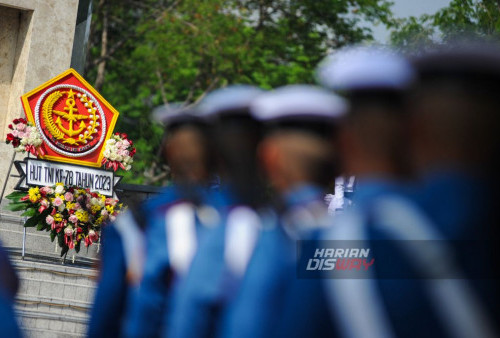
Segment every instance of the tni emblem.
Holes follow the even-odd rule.
[[[106,118],[99,103],[91,93],[81,88],[71,85],[60,85],[52,88],[45,92],[39,99],[35,108],[35,114],[36,124],[44,139],[52,150],[67,156],[76,157],[83,156],[90,151],[103,142],[106,132]]]

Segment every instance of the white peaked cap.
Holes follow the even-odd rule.
[[[320,64],[317,70],[317,76],[318,80],[321,85],[334,90],[347,91],[374,89],[405,90],[412,83],[415,77],[415,72],[410,63],[401,55],[390,49],[379,47],[356,46],[343,48],[326,57]]]
[[[265,92],[264,91],[255,86],[247,85],[233,85],[224,88],[218,89],[208,94],[200,103],[199,108],[200,114],[206,117],[212,117],[224,114],[233,111],[248,109],[251,102],[258,96]]]
[[[294,119],[315,120],[334,120],[343,116],[347,112],[348,106],[345,100],[329,91],[319,87],[310,85],[288,85],[263,94],[256,98],[250,106],[250,110],[255,119],[265,122]]]

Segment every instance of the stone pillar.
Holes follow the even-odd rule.
[[[0,0],[0,189],[2,188],[13,153],[11,146],[4,143],[8,130],[7,126],[14,118],[24,116],[21,105],[20,96],[47,81],[70,67],[78,6],[79,0]],[[15,182],[12,179],[7,188],[7,194],[11,191]],[[20,159],[22,155],[16,155]]]

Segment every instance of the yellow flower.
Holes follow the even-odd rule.
[[[107,205],[106,208],[109,214],[112,215],[113,215],[114,211],[114,207],[110,205]]]
[[[102,216],[98,217],[94,222],[94,225],[100,225],[103,221],[103,217]]]
[[[101,210],[102,209],[101,206],[97,205],[92,205],[91,208],[91,212],[94,214]]]
[[[59,222],[63,221],[61,220],[63,219],[61,214],[59,213],[57,213],[53,216],[54,220],[54,221]]]
[[[84,222],[88,222],[89,218],[89,215],[87,211],[81,210],[77,210],[75,213],[79,221]]]
[[[66,209],[70,210],[74,209],[74,208],[76,204],[76,203],[71,202],[67,202],[66,205]]]
[[[30,188],[28,194],[29,192],[29,199],[32,203],[36,203],[41,197],[41,195],[38,187],[33,187],[35,188]]]

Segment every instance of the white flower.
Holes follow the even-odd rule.
[[[60,194],[64,193],[65,189],[64,191],[64,186],[60,185],[57,185],[54,191],[55,191],[56,194]]]

